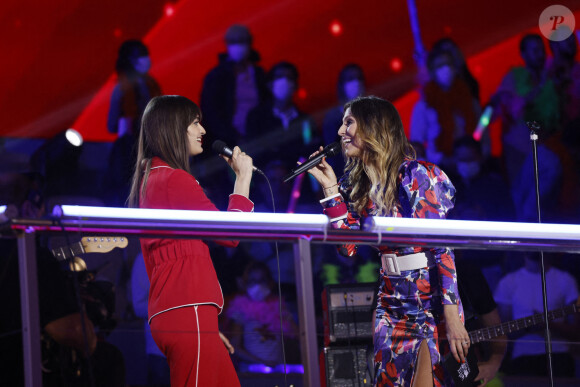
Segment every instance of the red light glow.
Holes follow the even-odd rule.
[[[174,12],[175,12],[174,8],[172,4],[167,4],[166,6],[165,4],[164,12],[167,17],[169,17],[173,16]]]
[[[334,20],[330,25],[330,31],[332,35],[337,36],[341,35],[343,30],[342,24],[338,21]]]
[[[399,72],[402,68],[402,61],[398,58],[393,58],[390,63],[390,66],[393,72]]]
[[[303,88],[299,88],[297,92],[297,94],[298,98],[302,99],[306,99],[308,94],[306,90]]]

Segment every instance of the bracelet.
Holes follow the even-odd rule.
[[[324,190],[327,190],[339,185],[338,183],[335,184],[328,187],[323,187]]]

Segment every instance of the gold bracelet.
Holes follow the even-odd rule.
[[[332,185],[329,187],[323,187],[324,190],[327,190],[339,185],[337,182],[336,184]]]

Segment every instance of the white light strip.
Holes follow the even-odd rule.
[[[267,225],[278,224],[292,226],[301,225],[320,228],[325,228],[329,225],[328,217],[324,215],[302,214],[291,214],[255,213],[216,211],[167,210],[160,209],[121,208],[103,207],[81,206],[64,205],[55,207],[53,214],[57,216],[91,218],[104,218],[111,219],[138,220],[179,221],[186,221],[210,223],[219,223],[219,222],[247,224],[269,226]]]
[[[513,238],[571,239],[580,239],[580,225],[543,223],[499,222],[453,220],[447,219],[392,218],[388,217],[375,217],[368,220],[363,229],[367,231],[384,233],[432,235],[449,235],[471,237]]]

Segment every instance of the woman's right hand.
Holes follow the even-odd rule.
[[[253,163],[252,158],[240,150],[241,149],[237,146],[233,148],[233,153],[231,158],[221,155],[232,169],[236,175],[233,193],[241,195],[249,198],[250,184],[253,172]]]
[[[253,161],[251,157],[245,153],[237,146],[233,148],[233,153],[231,158],[221,155],[224,159],[232,169],[238,178],[251,177],[253,172]]]
[[[325,196],[330,196],[338,192],[337,178],[330,164],[326,161],[326,157],[324,157],[319,164],[308,170],[308,173],[315,177],[319,184],[323,187]],[[311,154],[310,157],[311,158],[315,156],[324,149],[321,145],[319,150]]]

